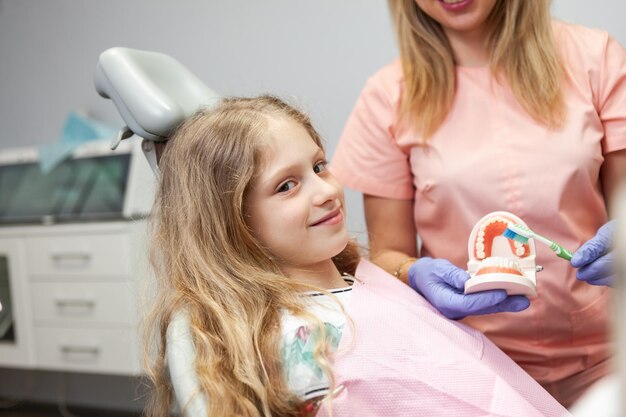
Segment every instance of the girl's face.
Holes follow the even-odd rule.
[[[343,188],[328,171],[324,152],[315,143],[304,127],[295,122],[285,118],[270,120],[264,155],[257,178],[250,188],[247,203],[248,223],[257,239],[276,257],[285,274],[290,275],[289,270],[314,270],[315,266],[327,262],[345,248],[349,239],[344,220],[344,197]]]
[[[493,9],[498,0],[415,0],[418,7],[425,13],[440,24],[449,37],[451,34],[458,35],[469,35],[475,33],[482,33],[487,18]]]

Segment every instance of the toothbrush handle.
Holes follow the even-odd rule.
[[[544,243],[549,246],[552,251],[559,257],[568,261],[572,260],[572,253],[557,243],[543,236],[539,235],[535,233],[534,236],[536,239]]]
[[[554,242],[553,243],[550,248],[554,251],[557,256],[566,260],[569,261],[572,259],[572,253],[558,244]]]

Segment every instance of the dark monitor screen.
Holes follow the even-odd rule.
[[[123,214],[123,207],[130,160],[130,154],[116,155],[66,160],[47,174],[42,173],[38,163],[31,163],[8,165],[0,165],[0,224],[39,222],[46,218],[55,221],[71,221],[121,218]]]

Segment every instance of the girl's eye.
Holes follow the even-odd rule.
[[[313,170],[316,174],[320,173],[326,170],[327,168],[327,162],[325,161],[320,161],[314,165]]]
[[[286,192],[294,188],[296,185],[295,181],[291,180],[282,184],[277,190],[278,193]]]

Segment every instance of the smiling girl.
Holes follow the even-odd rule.
[[[253,99],[226,99],[214,110],[201,112],[185,122],[171,139],[160,161],[161,178],[154,210],[152,256],[159,290],[147,328],[154,331],[146,349],[158,348],[150,368],[155,387],[150,416],[166,416],[170,407],[171,386],[168,380],[165,348],[167,328],[176,312],[185,311],[196,352],[195,367],[202,394],[209,398],[207,411],[209,416],[260,415],[301,415],[302,407],[327,393],[331,382],[328,361],[329,347],[336,346],[346,319],[337,302],[327,302],[328,294],[346,295],[352,281],[341,274],[353,274],[359,259],[357,246],[349,240],[344,220],[344,194],[341,186],[328,171],[320,136],[312,126],[307,116],[276,98],[266,96]],[[321,290],[328,290],[313,306],[301,294],[313,291],[321,295]]]
[[[307,416],[330,409],[334,416],[496,415],[501,416],[562,416],[567,412],[512,361],[479,333],[437,314],[423,298],[379,268],[359,259],[358,247],[349,238],[344,221],[345,209],[343,189],[327,169],[322,142],[307,116],[275,97],[225,99],[213,109],[202,111],[182,124],[170,140],[160,162],[161,177],[153,212],[152,262],[156,277],[157,292],[148,322],[148,375],[153,387],[148,417],[169,416],[175,387],[184,414],[190,417],[255,416]],[[173,388],[169,374],[180,375],[192,384],[190,397],[183,394],[180,384]],[[191,348],[180,350],[188,357],[189,367],[179,366],[172,351],[182,344]],[[487,296],[502,300],[507,294],[495,291]],[[190,405],[199,398],[200,407]]]

